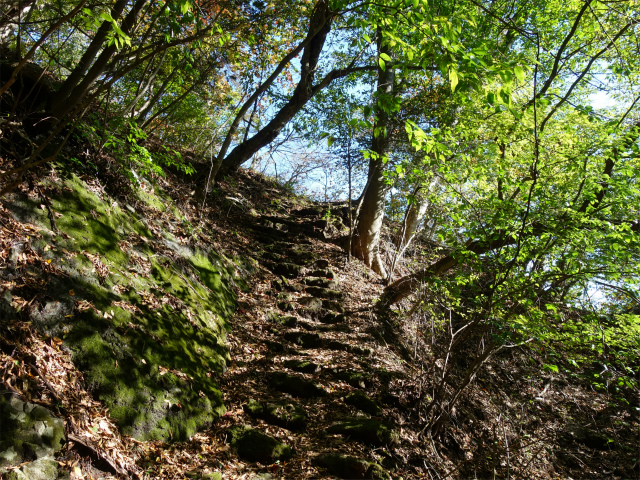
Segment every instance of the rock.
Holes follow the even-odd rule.
[[[319,334],[315,333],[300,332],[296,331],[287,332],[282,336],[287,340],[300,346],[303,348],[318,348],[322,346],[322,338]]]
[[[369,419],[356,419],[349,421],[335,424],[327,429],[327,433],[341,434],[366,444],[371,444],[377,446],[382,446],[397,443],[399,438],[392,425],[375,420]]]
[[[342,323],[346,320],[346,316],[343,314],[335,312],[327,312],[327,313],[320,317],[319,319],[322,323],[331,324]]]
[[[313,464],[327,469],[331,474],[344,479],[367,479],[388,480],[390,477],[379,464],[360,459],[352,456],[331,453],[329,454],[322,454],[316,457],[312,461]]]
[[[305,330],[309,331],[313,331],[317,329],[316,325],[312,324],[308,322],[303,321],[299,321],[298,324],[299,327]]]
[[[318,369],[318,365],[314,363],[307,360],[300,360],[295,359],[291,360],[286,360],[282,363],[285,367],[298,372],[305,373],[315,373]]]
[[[265,343],[270,352],[275,353],[284,353],[286,349],[285,349],[284,345],[278,342],[269,340],[265,340]]]
[[[308,398],[321,397],[326,395],[327,393],[324,389],[313,382],[300,377],[291,375],[281,372],[273,372],[269,378],[269,383],[272,388],[290,394],[295,397]]]
[[[339,300],[343,299],[343,293],[339,291],[326,288],[313,286],[310,286],[305,289],[305,292],[317,298],[330,299]]]
[[[248,403],[243,406],[244,410],[250,415],[264,420],[272,424],[278,425],[293,431],[300,431],[306,429],[307,417],[305,410],[300,406],[294,402],[283,401],[272,403],[260,403],[251,398]]]
[[[306,307],[307,311],[318,311],[322,308],[323,304],[322,300],[311,296],[303,297],[298,299],[298,303]]]
[[[307,277],[303,279],[302,278],[301,283],[307,286],[326,288],[331,289],[335,289],[338,284],[334,281],[326,278],[316,277]]]
[[[312,271],[308,274],[308,276],[313,277],[322,277],[327,278],[331,280],[335,278],[335,272],[334,272],[330,269],[324,269],[320,268]]]
[[[283,262],[277,263],[271,263],[271,262],[264,265],[271,270],[274,274],[281,275],[286,278],[294,278],[302,274],[303,267],[292,263]]]
[[[8,480],[54,480],[58,479],[58,462],[52,457],[42,457],[44,458],[39,458],[25,465],[20,470],[14,470],[8,473],[5,478]]]
[[[321,209],[318,207],[306,207],[295,211],[291,211],[291,215],[295,216],[306,217],[314,217],[318,216],[321,212]]]
[[[374,416],[378,416],[382,414],[382,411],[380,407],[364,393],[360,391],[354,391],[345,396],[344,400],[346,404],[351,405],[368,414]]]
[[[291,249],[283,253],[289,262],[294,263],[298,265],[305,266],[313,262],[316,256],[311,252],[299,249]]]
[[[266,315],[267,319],[275,323],[288,327],[292,328],[296,326],[298,322],[297,317],[293,316],[285,316],[281,315],[277,312],[273,311],[269,311]]]
[[[286,292],[282,292],[277,295],[276,300],[278,301],[291,302],[291,301],[295,300],[295,296],[291,293]]]
[[[341,302],[334,300],[323,300],[322,305],[324,309],[331,310],[338,313],[345,313],[345,311],[344,307]]]
[[[337,379],[342,380],[346,382],[351,386],[355,388],[360,388],[365,389],[372,385],[372,381],[370,376],[364,373],[351,370],[331,369],[327,372]]]
[[[33,324],[37,328],[42,332],[54,336],[60,334],[60,324],[64,321],[65,317],[69,317],[73,312],[75,307],[73,301],[69,300],[57,301],[51,300],[46,302],[42,309],[35,308],[30,310],[29,319]]]
[[[231,447],[236,450],[238,455],[242,458],[248,461],[270,464],[280,461],[288,460],[292,455],[292,451],[289,446],[259,431],[248,426],[235,426],[228,429],[229,441]]]
[[[568,427],[568,435],[578,443],[582,444],[590,448],[600,450],[605,450],[612,444],[606,436],[601,434],[598,432],[573,424]]]
[[[276,303],[276,306],[281,310],[285,312],[295,311],[295,308],[294,304],[288,301],[281,301]]]
[[[64,422],[60,419],[53,416],[49,410],[39,405],[22,401],[17,397],[0,391],[0,473],[5,473],[8,467],[30,462],[19,470],[12,471],[16,479],[52,480],[57,477],[58,465],[54,458],[54,454],[60,451],[65,440],[64,429]]]
[[[325,259],[318,259],[313,263],[313,267],[320,270],[324,270],[328,269],[329,265],[329,261]]]

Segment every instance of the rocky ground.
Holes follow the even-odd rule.
[[[373,478],[545,478],[639,478],[638,412],[632,395],[628,405],[580,377],[541,369],[545,354],[527,346],[494,356],[466,391],[445,430],[434,439],[424,434],[419,402],[432,383],[424,357],[403,358],[399,351],[411,351],[409,332],[417,326],[399,317],[393,337],[375,315],[374,304],[382,289],[379,279],[357,261],[348,261],[338,240],[345,232],[339,207],[313,203],[292,195],[259,175],[246,172],[220,182],[204,206],[193,195],[193,187],[181,177],[169,177],[156,185],[189,222],[192,230],[174,233],[184,246],[224,251],[229,258],[243,258],[254,267],[242,273],[250,288],[236,288],[238,310],[227,319],[229,360],[225,369],[206,373],[221,393],[226,412],[186,441],[136,440],[123,433],[74,362],[74,357],[58,336],[42,334],[23,315],[1,325],[0,379],[4,386],[1,408],[6,417],[23,420],[36,448],[22,449],[20,463],[5,461],[6,478],[39,478],[30,472],[35,460],[59,467],[45,478],[223,478],[227,479],[274,478]],[[2,217],[5,240],[40,228],[14,219],[7,198]],[[34,250],[31,261],[46,269],[46,257]],[[177,412],[188,406],[178,402],[168,407]],[[11,449],[3,432],[0,450]],[[151,208],[139,206],[140,215],[151,215]],[[43,413],[42,419],[29,419],[30,412]],[[8,262],[12,249],[4,248],[3,259]],[[116,198],[117,191],[104,194]]]

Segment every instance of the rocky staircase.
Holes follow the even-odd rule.
[[[354,314],[345,307],[345,296],[337,279],[335,261],[317,257],[311,239],[325,241],[328,225],[316,209],[304,209],[293,213],[289,218],[263,217],[263,224],[253,227],[263,247],[260,263],[271,272],[267,303],[275,305],[266,312],[260,337],[260,353],[239,366],[233,366],[225,376],[230,385],[244,382],[251,375],[254,379],[250,393],[238,391],[236,401],[242,404],[244,415],[226,430],[227,440],[238,457],[247,462],[257,462],[255,471],[273,472],[277,477],[292,478],[298,469],[315,470],[311,476],[318,478],[388,479],[394,466],[393,447],[399,442],[398,428],[386,416],[385,394],[389,373],[371,368],[376,342],[373,335],[356,331]],[[251,330],[251,325],[245,325],[246,332]]]

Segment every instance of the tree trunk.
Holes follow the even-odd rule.
[[[380,105],[387,104],[394,91],[395,73],[391,62],[387,62],[385,69],[378,68],[378,83],[377,88],[378,104],[371,151],[375,154],[369,163],[369,182],[362,203],[362,208],[357,222],[356,237],[353,246],[353,255],[360,259],[377,273],[384,277],[387,275],[379,254],[379,240],[385,212],[385,199],[389,189],[383,174],[384,170],[383,158],[387,156],[390,144],[389,112]],[[381,33],[379,30],[378,35],[378,53],[391,56],[390,48],[382,44]]]
[[[50,113],[60,121],[77,105],[81,102],[90,89],[106,69],[107,65],[117,50],[115,43],[104,48],[80,83],[72,89],[68,95],[57,94],[54,100],[51,108]],[[125,34],[129,34],[136,22],[141,11],[148,0],[137,0],[134,5],[125,18],[122,24],[121,29]]]
[[[92,40],[73,70],[52,99],[50,110],[56,110],[67,98],[83,77],[102,49],[108,34],[113,28],[111,22],[103,21]],[[118,0],[109,13],[115,21],[118,21],[127,4],[127,0]]]
[[[302,51],[300,80],[290,99],[280,110],[272,120],[249,139],[239,144],[226,156],[226,150],[244,115],[263,92],[262,85],[244,105],[231,127],[219,154],[212,174],[214,179],[218,173],[228,173],[235,170],[263,147],[272,142],[286,125],[316,93],[313,83],[317,72],[319,58],[331,27],[333,13],[330,8],[328,0],[320,0],[317,4],[309,25],[309,32]],[[275,79],[275,74],[280,72],[284,67],[287,56],[278,66],[275,72],[262,84],[269,86]]]

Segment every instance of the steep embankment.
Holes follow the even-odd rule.
[[[10,195],[2,204],[2,247],[0,312],[2,316],[3,354],[12,355],[11,325],[26,320],[42,335],[64,345],[71,353],[75,366],[83,372],[86,387],[109,411],[123,433],[141,440],[184,440],[211,423],[225,412],[221,392],[215,380],[225,369],[229,356],[225,337],[230,316],[236,308],[237,291],[243,287],[252,267],[241,259],[229,257],[205,244],[187,241],[190,223],[168,197],[143,184],[135,195],[122,203],[108,195],[96,179],[79,177],[70,173],[63,179],[53,174],[33,190]],[[13,383],[14,390],[19,393],[25,386]]]

